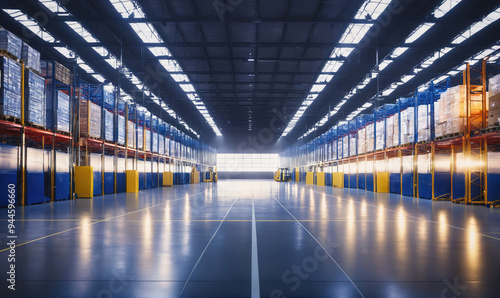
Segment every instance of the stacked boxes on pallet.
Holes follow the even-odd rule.
[[[358,155],[357,154],[357,121],[358,120],[354,119],[348,122],[349,136],[349,157]]]
[[[37,51],[24,42],[22,45],[22,59],[26,67],[37,72],[37,73],[41,73],[40,52]]]
[[[414,141],[415,128],[414,99],[412,98],[402,98],[399,100],[400,110],[400,140],[401,144],[406,144],[413,143]]]
[[[375,110],[375,150],[378,150],[385,149],[385,133],[386,127],[385,129],[386,120],[384,116],[385,115],[384,110],[384,106],[381,107],[376,109]]]
[[[103,108],[104,106],[103,113],[103,131],[102,129],[103,135],[103,139],[110,142],[115,142],[114,137],[114,126],[115,104],[115,98],[114,93],[108,91],[103,88],[99,94],[102,96]]]
[[[151,113],[148,111],[146,111],[145,114],[145,136],[144,134],[145,142],[145,151],[151,152],[151,133],[152,117]]]
[[[177,138],[177,128],[172,126],[171,125],[170,138],[170,152],[172,157],[177,158],[178,158]]]
[[[11,116],[17,118],[21,118],[21,65],[16,61],[4,56],[0,56],[0,78],[1,82],[0,95],[0,115]]]
[[[372,122],[366,126],[366,152],[369,153],[373,152],[375,147],[375,123],[374,118],[373,118]]]
[[[339,125],[338,130],[338,135],[339,159],[342,158],[347,158],[349,153],[348,131],[348,124],[347,123]]]
[[[422,105],[420,100],[417,98],[419,105],[418,104],[417,119],[417,133],[418,135],[417,142],[421,142],[428,141],[431,139],[431,132],[430,121],[431,109],[429,103],[428,105],[426,99]]]
[[[358,134],[358,154],[363,154],[367,153],[368,145],[367,146],[368,132],[368,127],[370,124],[372,129],[373,128],[373,124],[374,118],[373,114],[365,114],[367,115],[362,115],[358,116],[357,120]],[[373,142],[372,144],[372,149],[373,147]],[[371,139],[373,140],[373,136]]]
[[[144,150],[144,137],[145,117],[145,109],[138,105],[137,106],[137,149],[142,150]]]
[[[500,74],[490,78],[489,83],[489,118],[488,122],[489,126],[499,126],[500,120]]]
[[[122,99],[118,99],[118,104],[117,125],[116,136],[116,140],[119,145],[125,145],[125,130],[126,132],[125,125],[125,119],[126,107],[125,103]]]
[[[91,88],[84,81],[81,85],[82,90],[80,96],[80,132],[82,136],[88,136],[96,138],[101,138],[101,127],[102,111],[101,107],[102,103],[98,97],[91,95]]]
[[[127,146],[131,148],[136,148],[136,121],[137,123],[136,106],[132,103],[127,103],[128,116],[127,129]]]
[[[444,136],[446,131],[446,123],[442,120],[446,119],[443,116],[440,112],[442,111],[442,107],[441,106],[442,102],[443,101],[439,100],[435,102],[434,103],[434,118],[435,136],[436,138]]]
[[[70,132],[70,85],[69,87],[70,80],[66,79],[56,74],[58,73],[55,69],[58,64],[60,68],[66,69],[69,72],[65,67],[56,62],[46,61],[42,61],[41,64],[42,69],[42,74],[46,79],[46,128],[66,132]]]
[[[400,145],[399,141],[400,137],[399,126],[399,113],[397,113],[387,117],[386,124],[386,148],[390,148],[393,147]]]
[[[49,102],[53,102],[51,100],[47,101],[47,127],[59,131],[70,132],[70,114],[69,116],[70,108],[70,96],[62,90],[56,90],[53,104],[54,105],[50,106]],[[48,120],[52,117],[51,116],[55,117],[50,126],[51,121]]]
[[[337,136],[337,128],[336,126],[331,129],[331,140],[332,146],[331,144],[332,151],[331,156],[332,154],[332,160],[337,160],[338,158],[337,151],[338,153]]]
[[[0,50],[3,50],[9,52],[9,53],[17,58],[21,58],[22,46],[22,40],[12,33],[2,28],[0,28]]]
[[[58,81],[66,85],[71,85],[72,82],[70,70],[59,63],[54,61],[41,61],[41,66],[42,76],[47,77],[53,78],[53,77]]]
[[[165,155],[165,125],[164,121],[160,120],[159,121],[159,127],[158,131],[159,135],[159,146],[158,153],[162,155]]]
[[[170,125],[166,123],[165,124],[165,154],[169,156],[171,156],[170,147]]]
[[[45,118],[46,114],[45,89],[45,79],[31,70],[27,69],[25,71],[25,114],[26,120],[36,125],[45,126],[46,120]]]
[[[159,119],[155,116],[153,114],[152,119],[152,123],[151,127],[152,135],[152,145],[151,152],[156,153],[158,153],[159,152],[158,147],[158,141]]]
[[[435,111],[435,115],[439,113],[439,124],[442,126],[443,134],[446,135],[457,133],[465,133],[467,111],[466,106],[466,85],[459,85],[461,86],[452,87],[442,93],[438,103],[435,107],[439,107],[439,111]],[[473,119],[471,130],[477,130],[473,127],[479,128],[480,127],[482,107],[482,94],[471,94],[471,109],[470,113]],[[446,130],[443,129],[445,125]]]

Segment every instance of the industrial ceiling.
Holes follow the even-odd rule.
[[[498,1],[448,0],[267,0],[98,0],[76,1],[33,0],[15,1],[1,0],[0,14],[3,26],[22,37],[42,53],[42,58],[59,60],[74,66],[84,79],[93,83],[111,83],[121,88],[121,96],[128,96],[194,136],[210,142],[222,135],[226,141],[234,141],[267,133],[266,138],[288,144],[317,135],[339,122],[370,111],[373,107],[409,94],[431,81],[442,82],[449,77],[459,77],[464,61],[476,62],[487,55],[493,64],[499,59],[500,10]]]

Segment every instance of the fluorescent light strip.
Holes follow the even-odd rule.
[[[377,18],[391,1],[387,0],[388,1],[366,1],[356,15],[356,19],[364,19],[369,14],[373,19]],[[442,17],[448,13],[452,9],[462,1],[460,0],[444,0],[441,4],[433,13],[437,18]],[[422,63],[422,68],[415,67],[414,72],[415,74],[419,72],[424,68],[428,67],[438,59],[445,55],[454,48],[446,48],[435,52]],[[408,36],[405,43],[411,43],[417,40],[435,24],[432,23],[423,23]],[[378,72],[371,71],[371,80],[368,76],[357,86],[353,90],[365,88],[370,81],[378,76]],[[406,47],[398,47],[389,55],[392,59],[396,59],[409,49]],[[345,96],[344,100],[335,107],[335,113],[330,113],[329,117],[332,117],[342,106],[349,99],[353,96],[352,90]],[[383,91],[383,94],[389,95],[401,84],[393,83],[389,88]],[[393,60],[384,60],[379,64],[380,71],[386,68]],[[404,75],[401,80],[405,83],[412,79],[415,75]],[[496,13],[492,13],[482,21],[492,22]],[[386,5],[383,9],[379,7],[377,13],[379,14],[374,13],[377,8],[380,4]],[[355,27],[351,25],[347,28],[352,30]],[[346,31],[343,36],[347,36]],[[500,11],[499,7],[496,12]],[[335,72],[340,68],[340,65]],[[354,42],[355,39],[351,37]]]
[[[76,33],[83,38],[86,42],[93,43],[98,43],[99,41],[93,37],[91,33],[86,30],[79,22],[73,21],[66,21],[65,23]]]
[[[50,43],[54,43],[56,40],[51,34],[47,32],[43,29],[35,22],[20,10],[16,9],[4,9],[2,10],[15,20],[21,24],[34,34],[46,42]]]
[[[461,2],[463,1],[461,0],[446,0],[441,3],[441,4],[433,13],[433,14],[436,18],[440,18],[444,16],[450,11],[457,5]]]
[[[60,6],[58,2],[53,0],[40,0],[40,3],[43,5],[53,13],[60,15],[70,15],[67,11],[66,9],[61,6]]]
[[[368,15],[374,20],[378,18],[391,2],[391,0],[366,0],[361,6],[355,16],[355,19],[365,19]],[[371,24],[351,23],[344,32],[341,37],[338,43],[357,44],[362,40],[368,31],[373,25]],[[343,61],[333,60],[329,60],[325,65],[320,75],[327,73],[333,73],[337,72],[343,64]],[[331,58],[335,58],[348,57],[355,48],[350,47],[348,48],[334,48],[331,55]],[[297,112],[285,129],[282,136],[286,136],[293,129],[303,113],[299,115]],[[309,98],[311,94],[306,98],[300,107],[307,107],[311,105],[314,100]],[[315,84],[311,92],[320,92],[325,88]],[[316,83],[324,82],[325,77],[318,77]],[[328,79],[330,80],[334,77],[330,77]],[[339,106],[341,107],[345,102],[344,102]],[[400,53],[406,51],[406,49]]]
[[[183,69],[174,58],[170,59],[159,59],[160,64],[169,72],[174,81],[176,81],[186,94],[189,99],[193,101],[192,97],[188,94],[196,92],[192,84],[185,84],[190,82],[186,74],[183,74]],[[141,7],[135,0],[110,0],[111,3],[116,10],[123,18],[138,17],[145,18],[146,16]],[[141,40],[145,43],[164,43],[164,42],[152,24],[144,22],[146,23],[131,23],[129,24]],[[165,47],[148,47],[149,51],[156,57],[163,56],[172,57],[171,52]],[[208,112],[206,113],[202,113],[202,115],[214,131],[217,136],[221,136],[220,130],[215,124]]]
[[[428,23],[426,22],[417,27],[407,38],[405,41],[406,44],[408,44],[412,43],[417,40],[423,35],[436,24],[432,23]]]
[[[452,44],[460,44],[468,39],[474,35],[494,22],[500,19],[500,7],[499,7],[481,20],[481,21],[477,22],[470,26],[463,32],[456,37],[452,42]]]

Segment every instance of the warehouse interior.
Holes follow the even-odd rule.
[[[500,1],[461,0],[47,0],[0,0],[0,251],[0,297],[497,297],[496,277],[500,277],[500,109]]]

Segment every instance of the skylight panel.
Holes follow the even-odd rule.
[[[69,15],[69,13],[67,13],[67,10],[58,4],[57,1],[53,0],[40,0],[40,3],[43,5],[52,12],[56,14],[65,14]]]
[[[321,74],[323,75],[320,75],[316,81],[316,83],[328,83],[332,80],[333,76],[334,75]]]
[[[111,56],[110,58],[104,59],[112,68],[117,69],[119,68],[119,62],[115,57]]]
[[[423,23],[418,27],[409,35],[405,41],[405,43],[412,43],[417,40],[430,29],[436,24],[432,23]]]
[[[24,26],[30,31],[46,42],[52,43],[56,41],[54,37],[49,33],[45,31],[35,22],[25,14],[21,11],[17,9],[4,9],[2,10],[15,20]]]
[[[64,56],[69,59],[74,58],[75,56],[73,52],[66,47],[54,47],[55,51],[56,50]]]
[[[111,3],[117,11],[119,13],[120,13],[123,18],[127,18],[131,16],[135,17],[136,18],[143,18],[146,16],[140,7],[136,2],[137,1],[127,0],[110,0]]]
[[[336,73],[340,68],[343,64],[343,62],[339,61],[333,61],[331,60],[327,62],[322,70],[322,73]]]
[[[141,40],[145,43],[163,43],[163,41],[155,30],[150,23],[131,23],[130,25],[132,28],[136,33]]]
[[[441,82],[447,79],[449,77],[446,75],[444,75],[440,77],[433,82],[436,83],[436,84]]]
[[[311,88],[311,92],[314,93],[319,93],[323,91],[326,86],[326,84],[316,84]]]
[[[339,43],[352,44],[356,44],[360,42],[368,31],[373,25],[369,24],[351,23],[346,30],[340,39]]]
[[[181,74],[171,74],[171,76],[175,81],[179,83],[180,82],[189,82],[189,77],[188,79],[187,75]]]
[[[184,92],[188,93],[189,92],[195,92],[195,90],[192,84],[182,84],[178,85],[184,90]]]
[[[380,71],[384,70],[387,66],[393,62],[393,60],[386,60],[388,59],[384,60],[379,64],[379,69]]]
[[[406,83],[415,77],[415,75],[406,75],[402,77],[401,80],[404,83]]]
[[[384,96],[388,96],[392,93],[393,93],[395,89],[390,88],[385,90],[382,92],[383,97]]]
[[[391,54],[391,58],[395,59],[402,55],[402,54],[408,50],[408,47],[399,47],[395,49],[394,50]]]
[[[459,44],[463,42],[472,36],[499,19],[500,19],[500,8],[497,8],[496,10],[492,12],[480,21],[472,25],[463,32],[456,37],[452,42],[452,44]]]
[[[335,48],[332,52],[330,56],[330,58],[345,58],[349,56],[350,54],[354,49],[353,47],[345,47],[341,48]]]
[[[463,0],[446,0],[442,2],[440,6],[436,8],[436,9],[433,13],[436,18],[440,18],[447,14],[450,11]]]
[[[362,5],[355,16],[355,19],[365,19],[368,15],[374,20],[376,20],[382,13],[387,7],[390,4],[391,0],[366,0]]]
[[[169,72],[183,72],[183,71],[179,64],[175,60],[171,59],[161,59],[163,60],[159,60],[161,65]]]
[[[92,36],[91,33],[86,30],[79,22],[73,21],[66,21],[65,23],[76,33],[79,35],[85,40],[90,43],[98,43],[99,41]]]
[[[97,53],[103,57],[104,57],[108,56],[109,52],[108,51],[105,47],[99,46],[95,46],[91,48],[94,49]]]
[[[85,72],[90,73],[94,73],[94,70],[89,66],[80,58],[78,56],[77,61],[77,63],[79,67],[83,69]]]
[[[148,48],[153,55],[157,57],[160,56],[166,56],[171,57],[172,55],[170,51],[165,47],[148,47]]]
[[[102,83],[106,80],[105,79],[102,75],[98,74],[93,74],[92,76],[97,80]]]

